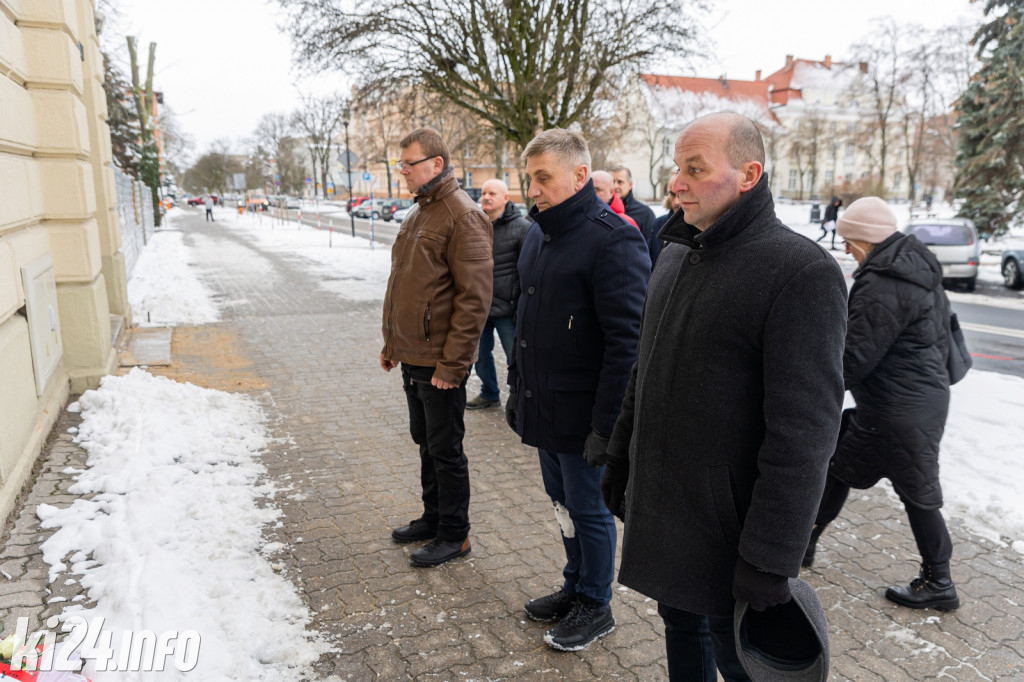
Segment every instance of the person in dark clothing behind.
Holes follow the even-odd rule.
[[[831,203],[826,207],[821,227],[823,233],[815,242],[819,242],[823,239],[831,234],[831,249],[835,250],[836,223],[838,216],[839,209],[842,204],[842,200],[837,197],[833,197]]]
[[[684,129],[676,144],[674,159],[679,168],[672,187],[682,204],[659,234],[666,242],[646,295],[638,355],[610,442],[602,491],[608,508],[625,521],[619,582],[657,601],[664,622],[669,675],[672,680],[716,680],[715,663],[727,681],[749,679],[736,653],[732,621],[737,600],[759,611],[791,601],[788,578],[798,575],[839,428],[843,396],[841,359],[846,320],[846,284],[836,260],[779,221],[763,167],[765,156],[762,138],[754,122],[735,113],[716,113],[694,120]]]
[[[481,206],[492,223],[494,235],[493,258],[494,263],[493,280],[493,293],[490,311],[481,336],[475,370],[482,383],[480,394],[467,402],[466,408],[471,410],[493,407],[500,404],[500,395],[493,355],[495,331],[497,332],[507,363],[511,362],[512,344],[515,330],[514,313],[520,290],[517,263],[525,235],[532,223],[521,215],[515,204],[509,201],[508,187],[502,180],[492,179],[485,182],[481,189]]]
[[[844,382],[856,401],[856,408],[844,413],[844,426],[830,466],[826,486],[803,565],[813,564],[815,544],[828,523],[837,517],[851,487],[863,490],[888,477],[904,505],[922,561],[920,575],[906,587],[889,587],[884,595],[891,601],[912,608],[957,609],[960,603],[949,572],[953,545],[940,510],[942,503],[938,458],[949,402],[949,381],[946,362],[950,347],[950,305],[941,284],[943,270],[935,257],[920,241],[897,231],[896,217],[880,197],[864,197],[852,203],[836,226],[859,265],[849,296],[849,319],[844,356]]]
[[[552,128],[537,135],[521,155],[530,181],[529,194],[536,202],[529,215],[536,221],[528,233],[518,264],[523,289],[517,309],[515,353],[509,371],[510,396],[506,409],[506,420],[527,445],[537,446],[544,489],[552,500],[566,555],[561,589],[524,605],[528,616],[537,621],[559,621],[543,638],[554,649],[577,652],[613,630],[616,624],[610,606],[617,536],[614,519],[603,504],[600,489],[607,439],[616,420],[636,352],[642,305],[651,265],[640,230],[627,224],[598,197],[590,177],[590,154],[586,141],[577,133]]]
[[[653,234],[654,238],[650,245],[650,251],[652,259],[652,270],[659,254],[664,247],[664,243],[658,236],[661,231],[674,212],[680,208],[678,198],[674,192],[668,191],[663,201],[663,206],[669,211],[661,216],[656,217],[653,230]]]
[[[630,169],[624,166],[616,166],[609,171],[614,179],[614,191],[622,201],[626,212],[637,224],[647,244],[653,267],[657,255],[654,248],[656,233],[654,229],[654,225],[656,218],[653,211],[646,205],[637,200],[633,195],[633,183]]]

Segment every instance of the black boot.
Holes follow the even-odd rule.
[[[816,544],[821,535],[824,530],[825,526],[816,524],[812,527],[812,530],[807,549],[805,550],[805,554],[801,563],[802,567],[809,567],[813,565],[814,555],[815,557]]]
[[[885,597],[896,604],[917,609],[933,608],[944,611],[957,609],[959,605],[958,595],[950,576],[949,562],[939,564],[932,564],[922,563],[920,575],[916,578],[907,587],[891,587],[886,590]]]

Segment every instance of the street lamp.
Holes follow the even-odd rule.
[[[349,212],[351,224],[351,237],[355,237],[354,215],[351,204],[352,196],[351,153],[349,143],[349,136],[348,132],[349,124],[349,111],[346,107],[344,114],[343,124],[345,131],[345,136],[346,148],[345,159],[347,174],[347,179],[349,195],[348,205],[347,207]]]

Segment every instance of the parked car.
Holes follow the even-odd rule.
[[[360,203],[352,210],[352,215],[358,218],[368,219],[372,216],[375,220],[381,218],[381,200],[375,198],[372,202],[368,200]]]
[[[349,199],[346,204],[346,212],[352,213],[354,208],[364,202],[369,200],[369,196],[356,196]]]
[[[410,205],[409,207],[396,210],[393,215],[392,218],[395,222],[399,223],[403,222],[406,217],[413,209],[416,205]]]
[[[979,266],[980,249],[977,231],[972,221],[963,218],[951,219],[917,219],[909,221],[903,231],[916,237],[935,255],[941,265],[944,283],[962,283],[968,292],[975,290]]]
[[[389,199],[381,202],[381,216],[385,221],[389,221],[393,220],[395,213],[400,210],[411,207],[413,203],[411,199]]]
[[[516,203],[515,205],[518,210],[523,217],[527,217],[529,212],[528,206],[524,203]]]
[[[1004,285],[1011,289],[1017,290],[1024,289],[1024,271],[1021,266],[1024,266],[1024,249],[1008,249],[1003,251],[1001,258],[1001,272],[1003,277]]]
[[[207,195],[201,195],[203,196],[190,197],[187,201],[189,206],[194,206],[205,205],[205,198]],[[214,205],[221,205],[220,199],[217,195],[209,195],[212,197]]]

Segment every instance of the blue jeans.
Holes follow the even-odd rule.
[[[479,342],[478,360],[475,364],[474,368],[482,383],[480,395],[487,400],[499,400],[500,394],[493,355],[494,343],[494,332],[497,331],[500,342],[506,356],[506,362],[509,362],[515,330],[515,326],[512,316],[504,317],[488,317]]]
[[[588,465],[581,454],[557,454],[538,449],[544,489],[554,503],[567,559],[563,571],[564,581],[562,590],[569,594],[578,594],[596,603],[607,604],[611,601],[617,535],[614,519],[604,504],[600,489],[604,467],[593,468]]]
[[[658,611],[664,622],[669,678],[671,682],[713,682],[717,681],[716,664],[725,682],[749,682],[749,678],[736,653],[732,618],[700,615],[681,610],[659,603]]]

